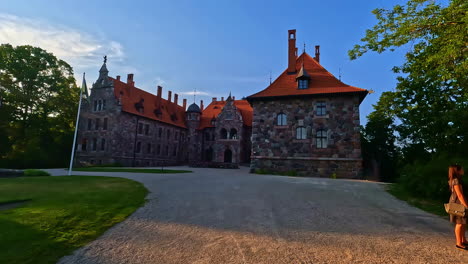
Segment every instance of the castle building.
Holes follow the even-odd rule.
[[[320,55],[319,46],[315,47],[315,58],[311,58],[305,51],[298,57],[296,45],[296,30],[288,30],[288,65],[286,70],[273,82],[265,89],[246,98],[253,108],[251,170],[263,169],[269,171],[282,173],[293,172],[299,175],[325,177],[358,178],[362,172],[362,160],[361,156],[359,106],[367,94],[367,90],[345,84],[336,78],[320,64]]]
[[[168,91],[167,99],[162,99],[162,87],[158,86],[156,95],[150,93],[137,88],[133,79],[133,74],[128,74],[126,82],[122,81],[119,75],[115,78],[109,77],[105,58],[97,80],[93,85],[89,95],[83,99],[78,130],[76,162],[80,165],[120,164],[124,166],[154,166],[186,164],[208,166],[225,165],[229,164],[236,166],[240,163],[248,163],[250,159],[250,142],[252,118],[252,109],[246,100],[237,100],[230,96],[225,100],[217,101],[216,97],[204,110],[203,101],[198,105],[193,103],[186,109],[187,102],[184,98],[182,106],[178,104],[178,95]]]
[[[162,87],[158,86],[156,95],[136,88],[132,73],[128,75],[125,83],[119,77],[109,77],[105,59],[90,93],[83,102],[80,116],[76,162],[82,165],[105,164],[117,163],[126,166],[152,166],[188,164],[194,166],[235,167],[239,164],[250,164],[251,170],[263,170],[279,173],[293,172],[298,175],[326,177],[359,178],[362,172],[360,134],[359,105],[368,94],[367,90],[344,84],[321,66],[319,46],[315,47],[315,58],[304,52],[298,57],[296,45],[296,30],[288,30],[288,68],[265,89],[242,100],[236,100],[230,94],[226,100],[216,98],[205,108],[202,100],[199,105],[194,103],[187,107],[187,100],[179,106],[178,95],[168,91],[167,99],[162,99]]]

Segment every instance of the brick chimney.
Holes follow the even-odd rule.
[[[170,102],[171,102],[172,96],[172,91],[168,91],[168,99],[166,99]]]
[[[224,101],[224,97],[221,97],[221,101]]]
[[[183,99],[183,108],[186,109],[187,103],[187,99]]]
[[[174,102],[177,106],[178,102],[178,94],[175,93],[174,96]]]
[[[131,73],[127,75],[127,84],[131,84],[129,85],[134,86],[134,82],[133,79],[134,75],[135,74]]]
[[[212,100],[212,102],[216,102],[217,101],[217,97],[213,97]]]
[[[318,62],[320,62],[320,47],[321,46],[317,45],[315,47],[315,57],[314,59]]]
[[[291,73],[296,72],[296,61],[297,57],[296,38],[296,30],[294,29],[292,30],[288,30],[288,72]]]
[[[120,75],[117,75],[116,78],[119,82],[121,77]]]
[[[234,97],[233,95],[232,100],[235,101],[235,96]]]
[[[157,97],[159,97],[159,99],[162,95],[162,87],[158,85],[157,88]]]
[[[204,100],[200,100],[200,109],[202,112],[204,108],[203,101]]]

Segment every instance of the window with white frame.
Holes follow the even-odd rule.
[[[279,113],[277,116],[277,125],[280,126],[286,126],[287,124],[287,118],[286,114],[282,113]]]
[[[317,148],[327,148],[328,138],[327,133],[326,131],[322,129],[323,130],[318,130],[316,134],[316,144]]]
[[[322,101],[316,103],[316,114],[317,116],[321,116],[326,115],[326,103]]]
[[[306,128],[302,126],[296,128],[296,139],[307,139],[307,137]]]

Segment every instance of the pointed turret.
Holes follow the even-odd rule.
[[[104,61],[99,71],[99,75],[98,79],[94,85],[93,83],[93,88],[103,88],[111,86],[112,83],[110,81],[108,77],[108,74],[109,72],[106,65],[107,60],[107,56],[104,56]]]

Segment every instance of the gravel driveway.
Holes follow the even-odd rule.
[[[248,174],[247,168],[235,170],[189,168],[195,173],[183,174],[150,174],[79,172],[73,173],[83,175],[103,175],[125,177],[141,182],[151,191],[145,206],[139,209],[125,221],[113,227],[97,240],[61,259],[59,263],[241,263],[450,263],[468,263],[468,252],[456,250],[452,226],[447,220],[424,212],[394,198],[383,190],[384,185],[370,182],[358,181],[259,175]],[[53,174],[64,174],[63,170],[53,170]]]

